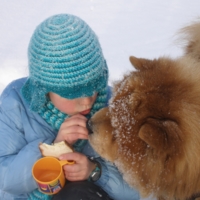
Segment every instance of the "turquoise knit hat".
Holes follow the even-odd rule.
[[[48,18],[37,27],[30,41],[28,50],[29,68],[29,76],[25,84],[22,89],[22,94],[26,101],[30,104],[30,108],[35,111],[39,111],[46,101],[46,95],[49,91],[57,94],[64,98],[71,99],[89,96],[91,96],[96,92],[100,93],[106,89],[108,80],[108,69],[97,37],[90,27],[82,20],[75,16],[67,14],[60,14]]]

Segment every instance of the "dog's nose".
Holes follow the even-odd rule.
[[[90,120],[88,120],[86,124],[86,128],[88,129],[88,133],[91,134],[93,134],[92,128],[92,124]]]

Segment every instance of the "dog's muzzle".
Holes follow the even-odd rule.
[[[89,135],[90,134],[93,134],[92,128],[92,124],[90,120],[89,119],[86,123],[86,127],[88,130]]]

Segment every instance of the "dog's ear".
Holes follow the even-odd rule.
[[[178,144],[176,143],[180,142],[180,130],[176,122],[169,120],[159,120],[151,118],[147,120],[147,122],[140,128],[139,135],[140,139],[142,139],[146,144],[155,149],[162,151],[169,152],[176,151],[176,147]]]
[[[129,59],[131,63],[135,68],[135,69],[140,70],[142,70],[150,68],[151,65],[149,63],[152,61],[147,59],[142,58],[138,58],[133,56],[130,56]]]

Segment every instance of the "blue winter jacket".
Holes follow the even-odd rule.
[[[21,96],[20,90],[27,78],[23,78],[14,81],[6,87],[0,98],[0,200],[26,200],[32,191],[37,188],[37,186],[32,176],[31,172],[34,162],[40,158],[41,156],[38,146],[40,142],[44,142],[50,144],[53,142],[56,136],[57,132],[50,127],[41,117],[40,115],[30,110],[28,105]],[[100,158],[94,151],[88,142],[83,151],[84,154],[97,158],[102,166],[102,175],[96,184],[100,186],[115,200],[139,200],[139,195],[135,190],[131,188],[123,181],[122,177],[115,167],[110,163]]]

